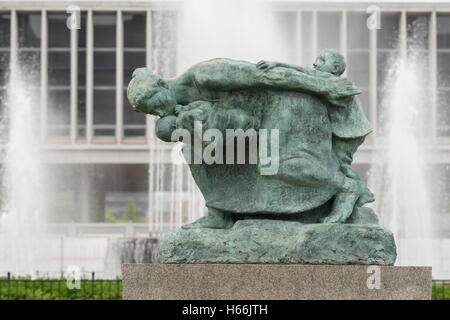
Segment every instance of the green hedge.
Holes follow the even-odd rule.
[[[69,289],[67,285],[67,279],[64,278],[54,279],[41,278],[32,280],[28,277],[24,277],[12,278],[8,281],[6,277],[0,277],[0,300],[94,300],[118,300],[122,299],[122,282],[120,279],[114,280],[94,280],[84,279],[80,280],[80,289]],[[450,284],[444,285],[438,282],[432,284],[432,300],[450,300]]]
[[[450,284],[442,285],[444,284],[437,283],[433,283],[432,288],[432,300],[450,300]]]
[[[80,280],[80,289],[69,289],[67,283],[67,279],[63,278],[55,279],[33,279],[21,277],[22,278],[11,278],[8,282],[8,278],[0,278],[0,300],[89,300],[115,300],[122,299],[122,282],[120,279],[114,280],[92,280],[84,279]]]

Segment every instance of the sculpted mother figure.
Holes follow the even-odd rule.
[[[341,172],[339,162],[332,148],[332,130],[325,101],[343,99],[359,94],[359,90],[348,80],[336,77],[322,78],[309,75],[290,68],[279,67],[264,71],[257,68],[255,64],[227,59],[214,59],[196,64],[177,78],[166,80],[144,68],[136,69],[128,88],[128,97],[135,110],[161,117],[158,122],[175,115],[182,117],[183,113],[176,112],[177,105],[187,105],[199,101],[208,101],[215,105],[213,109],[239,109],[256,119],[258,129],[279,129],[279,169],[275,175],[261,175],[261,164],[189,164],[194,178],[205,198],[209,214],[183,228],[230,228],[236,219],[263,216],[267,218],[293,220],[316,223],[320,220],[326,222],[344,222],[352,214],[358,199],[364,194],[365,186],[363,182],[349,179]],[[333,202],[333,197],[339,192],[353,195],[350,201]],[[182,118],[196,120],[193,116]]]

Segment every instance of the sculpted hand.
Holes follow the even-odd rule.
[[[174,110],[174,114],[177,116],[183,112],[184,112],[198,108],[198,104],[196,103],[192,103],[188,105],[177,105]]]
[[[181,112],[185,111],[186,107],[186,106],[181,105],[177,105],[174,110],[174,113],[177,117]]]
[[[279,65],[275,62],[271,62],[263,60],[260,60],[256,65],[257,68],[264,71],[268,71],[278,66]]]
[[[354,83],[349,80],[345,78],[332,77],[327,80],[329,85],[327,94],[333,99],[337,99],[345,97],[357,95],[362,93],[362,91],[355,86]]]
[[[186,129],[190,131],[192,134],[194,131],[194,122],[199,120],[202,124],[206,119],[207,115],[203,110],[196,108],[198,109],[187,110],[189,111],[184,111],[179,109],[176,121],[176,127],[179,129]]]

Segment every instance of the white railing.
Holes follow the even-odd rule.
[[[137,238],[143,238],[154,237],[159,238],[164,233],[174,228],[173,225],[168,223],[162,224],[162,228],[161,232],[155,233],[151,231],[148,223],[135,223],[130,222],[126,223],[49,223],[44,226],[46,233],[53,236],[82,237],[114,237]]]

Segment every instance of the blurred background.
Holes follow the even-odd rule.
[[[106,278],[120,275],[120,261],[148,262],[155,257],[158,239],[167,231],[194,220],[205,213],[204,201],[191,177],[186,164],[173,158],[179,157],[171,144],[159,141],[154,134],[154,117],[134,112],[126,98],[126,88],[134,68],[146,66],[165,77],[174,77],[196,62],[215,57],[227,57],[257,62],[264,59],[311,66],[321,48],[337,49],[346,57],[348,67],[344,76],[353,81],[363,92],[360,97],[363,108],[374,130],[354,157],[354,166],[375,193],[377,200],[372,206],[383,224],[395,233],[399,251],[398,265],[432,265],[435,279],[450,279],[450,14],[448,3],[441,1],[379,1],[376,6],[357,1],[227,1],[223,0],[163,1],[17,1],[0,2],[0,84],[2,175],[0,230],[0,273],[11,272],[15,274],[58,273],[75,264],[85,273],[94,271]]]

